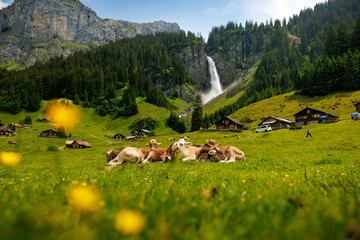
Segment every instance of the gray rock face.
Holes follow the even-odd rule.
[[[116,41],[126,37],[133,37],[139,34],[143,35],[154,34],[157,32],[176,32],[180,31],[178,24],[161,21],[141,24],[124,21],[99,18],[95,12],[87,7],[77,0],[15,0],[12,5],[0,11],[0,55],[3,62],[10,61],[18,62],[24,66],[28,66],[34,63],[40,57],[41,60],[60,54],[67,55],[76,50],[83,49]]]
[[[203,47],[198,46],[196,47],[186,47],[180,52],[179,56],[184,62],[186,66],[190,76],[192,78],[194,86],[198,91],[203,92],[211,88],[210,83],[210,76],[208,67],[208,63],[205,51]]]

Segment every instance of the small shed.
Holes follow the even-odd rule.
[[[295,114],[294,113],[296,123],[295,124],[296,128],[297,127],[310,124],[325,123],[330,123],[337,122],[338,116],[332,113],[326,112],[309,107],[306,107],[306,108]]]
[[[220,130],[221,131],[237,131],[243,129],[244,125],[238,121],[232,118],[226,116],[224,117],[216,123],[216,129]]]
[[[40,133],[40,137],[51,138],[59,138],[58,132],[54,130],[45,130],[47,131],[43,131]]]
[[[12,123],[10,124],[9,124],[7,128],[10,129],[16,128],[14,129],[16,129],[24,127],[23,126],[19,124],[16,124]]]
[[[126,137],[123,135],[119,133],[115,134],[112,138],[112,140],[125,140]]]
[[[273,131],[274,130],[283,129],[291,127],[295,125],[295,123],[289,120],[276,117],[270,116],[269,116],[259,124],[259,126],[264,125],[270,125]]]
[[[360,101],[359,101],[353,105],[356,107],[356,110],[359,114],[360,112]]]
[[[130,137],[126,137],[125,140],[125,141],[130,142],[138,142],[139,140],[140,139],[136,136],[128,136]]]
[[[10,129],[5,128],[1,127],[0,128],[0,136],[11,137],[11,136],[15,136],[16,134],[15,132]]]
[[[76,141],[66,141],[66,148],[73,149],[79,149],[88,148],[92,148],[92,147],[88,142],[84,141],[74,140]]]

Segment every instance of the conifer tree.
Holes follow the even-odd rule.
[[[200,130],[200,128],[202,124],[202,118],[203,114],[202,103],[201,97],[198,95],[197,95],[193,104],[193,109],[191,123],[191,131],[196,131]]]

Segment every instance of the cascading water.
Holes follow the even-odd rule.
[[[201,94],[201,96],[203,104],[205,104],[222,93],[223,91],[220,81],[220,79],[217,72],[215,63],[211,57],[207,56],[207,58],[209,66],[209,70],[211,78],[211,88],[208,92]]]

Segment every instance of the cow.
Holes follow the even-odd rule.
[[[151,139],[149,143],[145,145],[150,147],[150,149],[140,149],[140,151],[145,155],[141,158],[139,158],[139,160],[140,162],[144,160],[147,155],[149,151],[147,150],[151,150],[156,149],[162,144],[157,142],[155,139]],[[107,158],[107,162],[109,162],[118,156],[123,150],[127,148],[131,148],[132,147],[126,146],[120,149],[108,149],[107,154],[106,152]]]
[[[226,159],[226,158],[223,152],[220,148],[220,147],[207,143],[200,149],[201,150],[197,153],[196,158],[199,161],[218,162]]]
[[[168,141],[176,141],[176,137],[172,137],[174,138],[168,138]]]
[[[233,146],[219,146],[220,150],[224,153],[225,157],[226,157],[225,160],[221,161],[226,163],[240,161],[244,161],[246,160],[246,156],[244,152]],[[207,141],[208,143],[209,144],[213,146],[218,146],[217,142],[213,139]]]
[[[154,139],[151,139],[149,143],[148,143],[145,145],[150,147],[150,151],[151,150],[159,148],[157,147],[163,145],[160,143],[156,143],[158,142]]]
[[[184,138],[185,137],[181,137],[179,141],[175,143],[174,142],[175,147],[179,148],[184,158],[181,160],[185,161],[189,161],[196,160],[196,157],[201,149],[202,146],[196,145],[192,145],[192,143],[190,142],[186,142]]]
[[[109,164],[112,165],[120,165],[127,162],[130,163],[137,163],[142,162],[149,153],[152,150],[148,149],[138,149],[134,147],[125,147],[123,148],[122,148],[117,156],[113,159],[109,161]],[[107,156],[114,154],[112,152],[117,150],[111,150],[107,152]]]
[[[175,155],[180,152],[179,148],[178,148],[173,144],[167,148],[163,148],[155,149],[151,151],[147,154],[146,159],[141,163],[146,163],[159,161],[163,162],[163,163],[171,160],[174,159]]]

